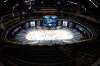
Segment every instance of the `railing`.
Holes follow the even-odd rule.
[[[5,27],[9,21],[10,20],[11,20],[15,19],[19,17],[19,13],[11,13],[0,17],[0,30],[5,30],[6,27]]]

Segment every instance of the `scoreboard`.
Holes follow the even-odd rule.
[[[43,26],[50,27],[56,27],[57,25],[57,16],[43,16]]]

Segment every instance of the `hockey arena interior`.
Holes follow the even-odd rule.
[[[0,0],[0,66],[100,66],[100,1],[98,0]]]

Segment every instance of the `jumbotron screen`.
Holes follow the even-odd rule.
[[[49,16],[43,16],[43,26],[52,27],[56,27],[57,25],[57,16],[51,16],[47,15]]]

